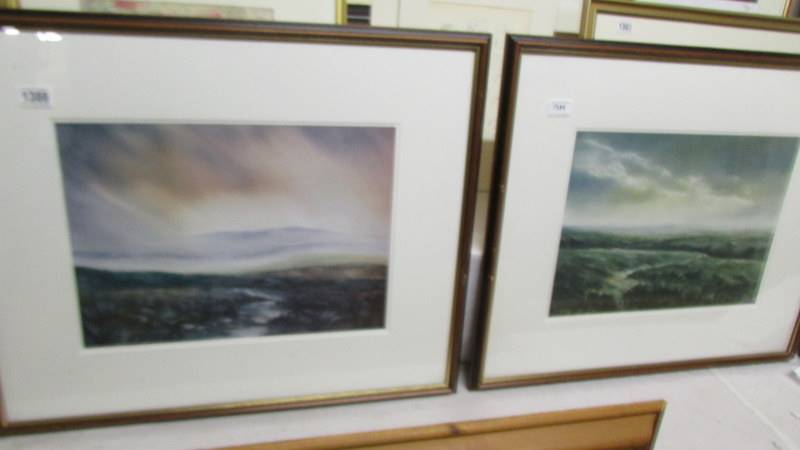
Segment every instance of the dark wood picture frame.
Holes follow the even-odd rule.
[[[800,340],[800,314],[798,314],[791,336],[783,351],[777,352],[614,367],[502,377],[487,380],[483,377],[492,309],[492,300],[501,232],[503,227],[503,212],[508,174],[515,109],[522,56],[528,54],[644,61],[656,61],[725,66],[770,68],[800,71],[800,57],[789,55],[637,44],[608,43],[575,39],[559,39],[514,35],[509,35],[506,40],[502,90],[492,174],[492,179],[479,291],[478,338],[471,361],[469,387],[478,390],[642,374],[665,371],[701,368],[720,365],[789,359],[795,353]]]
[[[224,415],[402,398],[453,393],[457,385],[463,314],[469,268],[470,243],[478,184],[478,169],[481,147],[481,134],[487,78],[490,36],[485,34],[429,31],[412,31],[366,27],[349,27],[322,25],[269,23],[245,21],[72,13],[0,10],[0,25],[16,27],[21,30],[46,30],[106,35],[147,36],[334,44],[346,46],[399,47],[419,49],[464,51],[474,54],[473,77],[468,126],[467,148],[463,150],[466,159],[462,195],[458,247],[451,311],[446,378],[442,384],[366,390],[341,393],[194,406],[19,422],[7,421],[0,391],[0,435],[122,424],[145,421],[174,420],[217,415]]]

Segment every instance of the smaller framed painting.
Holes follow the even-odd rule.
[[[671,7],[686,7],[707,10],[713,10],[727,12],[751,14],[757,16],[786,16],[792,0],[635,0],[637,3],[661,5]]]
[[[692,8],[684,5],[672,6],[663,4],[617,0],[585,0],[579,33],[582,38],[606,41],[669,45],[794,54],[800,54],[800,22],[797,18],[743,13]]]
[[[175,418],[448,393],[455,388],[480,145],[480,133],[489,39],[487,35],[261,23],[238,21],[12,11],[0,13],[0,52],[9,63],[0,66],[0,130],[5,144],[0,159],[0,198],[4,207],[0,277],[5,293],[0,301],[0,432],[16,432],[145,419]],[[418,70],[436,65],[436,74]]]
[[[505,81],[486,246],[481,301],[482,345],[478,347],[472,386],[483,388],[549,382],[789,357],[796,347],[800,306],[800,243],[795,236],[800,224],[800,125],[800,97],[785,95],[800,89],[800,57],[511,36],[507,44]],[[764,88],[742,88],[742,79]]]
[[[638,6],[658,6],[669,9],[690,9],[702,16],[706,13],[734,13],[749,16],[757,19],[761,17],[796,17],[796,0],[628,0],[623,4],[632,5],[638,10]],[[581,29],[581,21],[582,11],[593,1],[589,0],[560,0],[556,28],[556,32],[568,34],[578,34]]]

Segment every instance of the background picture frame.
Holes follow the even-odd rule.
[[[793,266],[787,232],[799,218],[792,207],[799,173],[795,161],[800,131],[789,119],[770,116],[764,123],[754,124],[738,112],[727,113],[731,106],[716,93],[705,96],[688,87],[732,89],[726,78],[742,72],[755,78],[777,76],[783,84],[763,96],[781,98],[788,87],[800,82],[800,58],[781,55],[512,36],[507,41],[501,115],[485,249],[487,258],[482,269],[479,322],[480,345],[475,350],[471,387],[481,389],[577,380],[787,358],[793,354],[800,332],[799,278]],[[782,154],[789,158],[779,171],[791,180],[778,189],[781,207],[771,214],[774,225],[771,243],[762,245],[765,268],[755,270],[756,294],[747,294],[740,286],[738,300],[730,293],[700,293],[704,282],[687,273],[719,275],[717,268],[690,268],[701,260],[666,260],[673,256],[692,258],[699,255],[683,253],[660,254],[652,264],[638,264],[658,251],[668,251],[663,242],[677,242],[700,230],[726,229],[716,236],[756,229],[757,225],[723,218],[715,212],[715,200],[704,201],[706,213],[700,213],[682,200],[660,204],[663,195],[680,192],[663,184],[690,177],[699,183],[720,182],[700,168],[711,161],[730,168],[749,157],[767,157],[769,144],[746,142],[754,136],[783,140]],[[670,280],[656,276],[680,268],[692,283],[683,286],[700,289],[685,296],[693,304],[659,303],[655,298],[676,300],[680,294],[666,294]],[[741,160],[731,152],[714,150],[718,138],[753,150]],[[636,243],[601,244],[594,239],[603,234],[642,238]],[[686,147],[694,151],[692,175],[660,158],[687,161]],[[648,91],[646,81],[662,70],[670,72],[670,81],[659,83],[659,92]],[[602,272],[620,262],[621,278],[604,278]],[[647,186],[653,197],[635,199],[627,195]],[[616,185],[626,173],[644,184]],[[733,343],[745,325],[740,320],[751,323],[747,338]],[[573,79],[587,72],[595,74],[592,82],[578,83]],[[685,110],[686,96],[691,96],[699,109]],[[743,175],[736,185],[747,185],[745,169],[730,169]],[[678,218],[688,212],[709,222]],[[558,79],[539,71],[544,63]],[[800,104],[789,102],[788,110],[800,109]],[[716,117],[700,118],[711,110]],[[604,103],[614,97],[614,106]]]
[[[731,50],[759,51],[790,54],[797,54],[800,41],[800,22],[796,18],[699,9],[688,7],[614,0],[587,0],[584,4],[579,35],[583,38],[595,40],[715,48]]]
[[[642,3],[649,4],[657,4],[672,7],[686,7],[709,10],[725,11],[737,13],[743,13],[756,15],[784,17],[789,15],[791,0],[760,0],[762,1],[752,0],[673,0],[669,1],[649,0],[637,0]]]
[[[3,280],[15,284],[0,306],[4,319],[0,361],[2,434],[292,408],[449,393],[455,389],[477,177],[489,41],[488,35],[210,20],[15,11],[3,11],[0,24],[17,32],[1,35],[0,44],[16,65],[0,74],[6,102],[0,110],[3,132],[17,152],[5,166],[23,178],[3,177],[18,188],[2,198],[18,219],[4,222],[3,232],[17,234],[17,245],[4,247]],[[355,311],[331,310],[333,298],[324,292],[339,292],[352,301],[382,303],[377,323]],[[430,57],[447,60],[441,77],[411,76],[402,85],[391,81],[385,70],[407,74]],[[307,287],[329,279],[339,287],[316,293],[301,313],[284,303]],[[214,301],[205,320],[186,310],[168,312],[165,305],[192,298]],[[412,104],[410,93],[453,77],[464,80]],[[423,107],[452,122],[451,131],[431,135]],[[415,272],[420,255],[438,264],[420,279]],[[243,273],[257,274],[258,283],[221,282]],[[439,205],[410,201],[421,188]],[[424,304],[428,315],[427,324],[409,323]],[[49,283],[35,283],[20,272],[35,272]],[[37,197],[37,212],[26,207],[21,198]],[[231,316],[218,308],[242,301]],[[363,265],[387,265],[377,272]],[[159,73],[139,71],[159,65]],[[422,337],[415,344],[408,332]],[[357,76],[351,69],[360,60]]]

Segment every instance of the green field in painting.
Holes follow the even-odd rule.
[[[666,233],[591,231],[565,228],[562,233],[550,311],[551,316],[578,314],[750,303],[754,302],[758,289],[771,239],[770,233],[746,232],[709,232],[679,233],[671,230]]]

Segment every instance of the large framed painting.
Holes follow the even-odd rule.
[[[8,11],[1,13],[0,129],[3,139],[0,172],[3,213],[0,267],[0,373],[3,432],[328,404],[452,392],[455,382],[477,173],[489,37],[484,35],[184,19]],[[435,74],[418,69],[436,66]]]
[[[692,8],[685,5],[674,6],[647,2],[633,2],[622,0],[585,0],[580,28],[580,37],[604,41],[669,45],[792,54],[800,54],[800,20],[794,17],[787,17]],[[726,3],[735,4],[744,3],[737,0],[720,0]]]
[[[629,374],[790,357],[797,341],[800,306],[800,242],[795,238],[800,222],[800,126],[795,118],[800,114],[800,99],[785,94],[800,89],[800,58],[791,56],[511,36],[507,43],[505,82],[486,247],[481,298],[481,336],[472,383],[478,389]],[[759,89],[742,88],[743,80]]]

